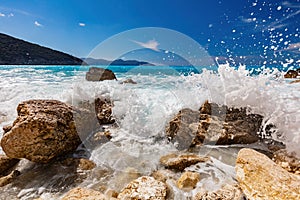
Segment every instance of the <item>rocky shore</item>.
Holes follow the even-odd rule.
[[[198,111],[187,108],[181,110],[167,122],[163,138],[160,139],[176,147],[174,152],[162,153],[155,169],[149,173],[142,173],[133,167],[121,169],[113,169],[106,166],[100,166],[90,159],[90,153],[87,147],[96,147],[112,142],[118,131],[118,120],[113,114],[114,101],[99,95],[93,102],[85,101],[79,102],[76,107],[56,100],[32,100],[21,102],[17,108],[18,115],[12,125],[4,127],[4,132],[1,142],[1,146],[6,155],[0,155],[0,191],[5,193],[7,199],[60,199],[64,200],[89,199],[139,199],[143,200],[166,199],[179,199],[208,200],[223,199],[228,200],[253,199],[281,199],[296,200],[300,199],[300,160],[294,154],[286,152],[284,144],[273,140],[268,133],[277,124],[266,126],[264,131],[262,123],[264,117],[245,108],[234,108],[207,101],[200,105]],[[112,187],[112,178],[119,187]],[[210,148],[208,153],[203,150]]]

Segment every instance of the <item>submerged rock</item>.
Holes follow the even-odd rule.
[[[9,174],[5,176],[0,178],[0,187],[2,187],[12,182],[16,177],[20,175],[20,172],[17,170],[12,171],[10,174]]]
[[[86,74],[86,80],[89,81],[97,81],[112,80],[116,80],[116,76],[115,75],[111,70],[107,69],[94,67],[90,67],[88,72]]]
[[[131,79],[127,79],[119,83],[122,84],[136,84],[138,83]]]
[[[0,177],[3,176],[4,176],[10,173],[19,162],[20,160],[18,159],[10,158],[4,155],[0,155]]]
[[[192,146],[199,145],[205,143],[221,145],[242,144],[247,144],[256,142],[260,139],[257,134],[260,130],[263,117],[257,114],[247,114],[246,108],[229,108],[226,106],[220,106],[214,103],[209,103],[206,101],[201,107],[198,112],[190,109],[182,109],[170,122],[166,129],[166,136],[175,144],[178,149],[186,149]]]
[[[17,119],[15,120],[11,129],[5,134],[1,140],[1,145],[6,155],[12,158],[25,158],[31,161],[41,163],[46,163],[58,156],[74,151],[81,142],[81,140],[78,133],[88,132],[92,129],[94,124],[92,115],[87,111],[79,110],[59,101],[53,100],[29,100],[19,104],[17,109],[18,115]]]
[[[300,79],[296,80],[293,81],[289,83],[291,84],[300,83]]]
[[[215,191],[210,192],[208,191],[201,191],[197,192],[195,196],[194,195],[193,200],[240,200],[245,199],[243,193],[238,185],[232,185],[226,184],[228,185],[225,185],[221,188]]]
[[[178,188],[183,189],[181,190],[186,190],[188,191],[194,189],[199,181],[200,181],[200,174],[195,172],[191,172],[187,171],[188,172],[184,172],[178,180],[177,183]]]
[[[180,171],[181,171],[190,166],[196,164],[200,162],[205,162],[209,160],[209,158],[207,157],[202,157],[195,154],[177,154],[173,153],[161,157],[160,159],[160,163],[166,167],[166,168],[173,169]]]
[[[64,200],[83,200],[81,199],[90,200],[108,200],[108,199],[105,195],[100,192],[96,191],[92,189],[82,188],[75,188],[71,190],[61,199]]]
[[[300,199],[300,176],[292,174],[283,169],[277,165],[270,159],[265,155],[251,149],[244,148],[239,151],[236,163],[236,174],[239,184],[247,198],[252,199],[260,200],[269,199],[283,199],[296,200]]]
[[[69,166],[77,166],[77,169],[82,170],[90,170],[96,167],[96,165],[93,161],[83,158],[68,158],[62,161],[61,162],[62,165]]]
[[[118,199],[129,199],[150,200],[164,200],[166,197],[166,191],[167,189],[165,184],[161,182],[156,180],[152,177],[147,176],[143,176],[129,183],[121,192],[118,196]]]
[[[273,156],[272,160],[277,164],[287,171],[295,174],[300,175],[300,159],[299,159],[294,155],[291,153],[287,153],[287,151],[283,149],[281,150],[279,150],[274,153]]]

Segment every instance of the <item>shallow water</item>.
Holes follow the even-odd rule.
[[[111,130],[113,138],[110,142],[99,146],[87,143],[85,144],[93,161],[97,164],[97,168],[85,176],[84,181],[80,183],[74,183],[72,177],[65,177],[63,173],[55,173],[60,166],[48,166],[50,170],[34,165],[34,172],[23,176],[19,184],[9,187],[2,188],[0,199],[5,198],[13,199],[8,195],[17,196],[22,199],[28,199],[40,196],[50,199],[57,199],[56,193],[65,191],[68,186],[61,183],[86,186],[96,188],[102,185],[109,185],[112,189],[119,190],[131,180],[121,178],[122,173],[129,171],[146,176],[160,167],[159,162],[160,157],[176,150],[173,144],[168,143],[164,136],[165,127],[171,118],[182,108],[189,108],[197,110],[205,100],[237,107],[247,107],[251,112],[260,114],[264,116],[264,125],[275,124],[280,134],[271,136],[275,139],[283,141],[291,151],[300,152],[300,125],[300,84],[288,84],[289,80],[282,79],[283,74],[277,70],[266,70],[257,75],[252,75],[243,65],[237,70],[226,65],[219,65],[218,73],[206,70],[199,74],[193,73],[188,76],[181,75],[173,68],[163,71],[151,67],[143,73],[137,68],[115,67],[116,75],[119,81],[129,78],[133,79],[138,84],[120,84],[116,81],[92,82],[87,82],[84,77],[88,67],[31,66],[0,67],[0,80],[2,84],[0,88],[0,127],[12,123],[16,116],[16,107],[22,101],[30,99],[55,99],[75,105],[82,100],[92,100],[99,96],[105,96],[110,98],[114,101],[113,113],[117,120],[118,128]],[[234,165],[237,152],[241,147],[223,147],[205,146],[195,153],[202,155],[208,155],[213,157],[211,163],[192,166],[190,170],[199,172],[208,178],[199,181],[199,187],[204,186],[211,191],[219,187],[223,182],[234,181]],[[178,191],[177,198],[190,195]],[[42,180],[48,180],[45,184]]]

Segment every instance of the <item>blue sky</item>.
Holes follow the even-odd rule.
[[[115,34],[134,28],[145,27],[160,27],[172,29],[185,34],[197,41],[213,56],[236,57],[246,56],[251,57],[280,57],[282,53],[287,58],[299,56],[300,38],[299,34],[300,5],[299,0],[280,1],[268,0],[264,1],[258,0],[163,0],[144,1],[140,0],[87,0],[83,1],[75,0],[71,1],[63,0],[29,0],[25,1],[19,0],[0,0],[0,32],[4,33],[35,43],[55,49],[80,57],[84,57],[101,42]]]

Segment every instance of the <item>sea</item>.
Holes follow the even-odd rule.
[[[85,75],[90,66],[31,66],[27,65],[7,66],[0,66],[0,137],[3,133],[2,127],[13,123],[17,115],[16,108],[20,102],[32,99],[54,99],[74,105],[81,101],[91,101],[100,96],[111,98],[114,103],[113,114],[117,118],[118,128],[112,131],[113,140],[100,146],[88,146],[90,159],[94,161],[99,168],[104,167],[113,169],[115,173],[107,183],[114,189],[119,190],[123,186],[117,177],[125,171],[133,168],[141,174],[147,175],[158,168],[160,156],[176,151],[176,147],[165,138],[165,129],[168,122],[183,108],[189,108],[197,110],[206,100],[220,104],[236,107],[246,107],[249,113],[256,113],[264,116],[263,127],[273,123],[276,127],[275,133],[271,137],[286,144],[288,151],[300,154],[300,83],[290,84],[292,80],[283,78],[286,68],[278,67],[237,66],[233,67],[227,64],[220,64],[214,68],[202,67],[160,66],[97,66],[110,69],[115,73],[118,80],[110,80],[98,82],[90,82],[85,80]],[[228,176],[234,182],[234,164],[238,149],[226,146],[217,147],[208,145],[203,147],[201,154],[209,154],[212,158],[212,163],[193,170],[202,170],[202,173],[213,174],[219,181],[212,181],[209,175],[198,184],[209,189],[213,189],[224,182],[228,182]],[[21,188],[1,189],[0,200],[14,196],[20,199],[29,199],[41,196],[47,199],[57,199],[51,188],[54,181],[41,184],[36,182],[25,185]],[[94,178],[87,178],[82,184],[88,187],[92,187],[96,184]],[[176,190],[175,199],[184,199],[188,194]],[[138,84],[121,84],[121,82],[130,78]],[[54,180],[54,177],[45,177],[50,180]]]

